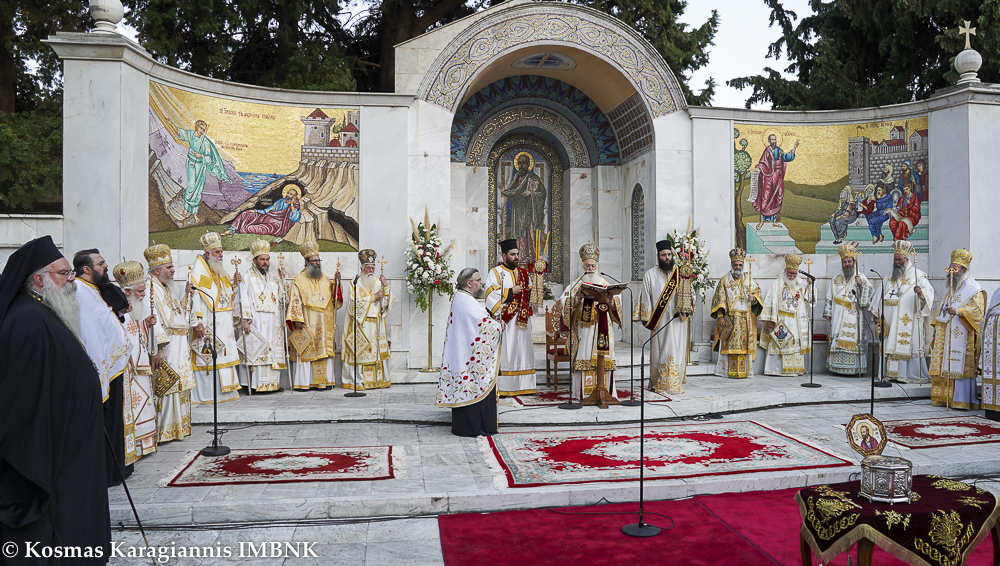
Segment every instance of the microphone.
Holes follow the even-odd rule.
[[[870,269],[870,273],[871,272],[877,275],[881,279],[883,278],[876,270],[872,269]]]
[[[815,277],[809,273],[801,269],[797,272],[805,276],[811,280],[811,281],[815,281]]]
[[[615,283],[619,283],[621,282],[612,276],[604,272],[600,272],[601,275],[612,279]]]
[[[357,281],[359,280],[360,274],[357,274],[353,280],[352,285],[356,285]]]

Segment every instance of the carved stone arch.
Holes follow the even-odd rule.
[[[565,150],[570,167],[591,168],[592,162],[581,134],[569,120],[555,112],[544,107],[532,105],[519,105],[503,110],[481,123],[470,141],[466,155],[466,164],[473,166],[486,166],[490,156],[490,151],[495,144],[508,133],[521,129],[539,129],[548,132]]]
[[[632,193],[630,209],[631,215],[631,280],[636,281],[642,280],[646,269],[645,262],[645,206],[643,189],[640,184],[636,184]]]
[[[458,35],[438,57],[425,75],[418,92],[418,97],[454,113],[477,77],[488,68],[493,61],[513,51],[533,46],[564,46],[579,49],[605,62],[620,72],[641,96],[651,115],[655,118],[687,107],[678,81],[656,50],[637,32],[608,14],[580,5],[551,2],[533,2],[501,10],[483,18]]]

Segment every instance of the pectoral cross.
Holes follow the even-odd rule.
[[[380,269],[380,275],[385,273],[384,272],[384,267],[387,262],[388,264],[388,262],[383,255],[381,259],[376,262],[380,264],[381,271]]]
[[[976,28],[970,26],[971,21],[964,21],[964,27],[959,26],[959,33],[965,35],[965,50],[971,49],[970,36],[972,35],[976,35]]]

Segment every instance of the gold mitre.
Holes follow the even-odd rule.
[[[363,249],[358,252],[358,256],[359,260],[362,265],[370,264],[374,264],[376,260],[377,254],[373,249]]]
[[[171,251],[167,245],[163,244],[156,244],[145,249],[143,253],[146,260],[150,268],[158,267],[172,262]]]
[[[584,245],[580,248],[579,253],[582,261],[585,261],[591,259],[595,261],[599,261],[600,251],[597,245],[589,243]]]
[[[307,260],[313,256],[319,254],[319,247],[317,242],[307,241],[299,246],[299,251],[303,258]]]
[[[221,236],[215,232],[207,232],[199,238],[205,252],[209,252],[214,249],[222,247]]]
[[[838,248],[838,253],[842,259],[849,257],[855,259],[857,259],[859,252],[855,244],[850,242],[844,244]]]
[[[270,242],[262,239],[258,239],[251,243],[250,249],[253,259],[263,254],[269,254],[270,250]]]
[[[122,289],[130,289],[144,283],[144,272],[142,264],[136,261],[125,261],[113,267],[113,276]]]
[[[972,259],[972,253],[965,249],[955,249],[951,255],[951,263],[959,265],[968,269]]]
[[[729,252],[729,256],[732,263],[738,261],[742,262],[745,261],[746,255],[746,251],[738,247],[733,249]]]
[[[906,240],[896,240],[893,244],[894,254],[904,255],[905,256],[914,254],[914,247],[912,243]]]
[[[785,265],[786,269],[793,269],[797,270],[800,266],[803,260],[801,256],[797,254],[789,254],[785,256]]]

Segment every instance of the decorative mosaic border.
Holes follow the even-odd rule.
[[[601,59],[617,68],[643,97],[655,118],[687,107],[677,80],[660,56],[642,36],[609,15],[583,6],[545,2],[515,6],[486,17],[464,31],[442,52],[426,74],[418,92],[419,98],[454,112],[473,80],[495,59],[511,51],[535,45],[576,47]]]
[[[549,211],[550,240],[549,257],[551,268],[545,277],[545,281],[561,283],[563,279],[564,222],[563,205],[563,170],[565,165],[555,148],[548,142],[536,136],[528,134],[512,135],[502,140],[491,149],[487,163],[489,179],[488,184],[488,247],[486,254],[488,269],[493,267],[497,256],[498,236],[496,229],[497,217],[497,169],[500,158],[507,152],[516,147],[530,148],[544,155],[552,166],[552,180],[549,188],[551,196]]]
[[[483,121],[489,119],[490,115],[509,104],[514,105],[523,99],[535,99],[535,106],[544,106],[570,120],[581,135],[589,153],[591,163],[604,164],[620,164],[618,144],[611,123],[597,105],[584,93],[572,85],[556,79],[534,75],[519,75],[498,80],[477,92],[464,103],[453,119],[451,135],[451,158],[453,162],[469,162],[467,155],[470,141]]]
[[[542,107],[527,105],[523,105],[502,110],[481,124],[473,137],[466,155],[466,164],[473,166],[487,166],[490,148],[503,136],[515,129],[529,127],[545,130],[558,140],[566,151],[572,167],[589,168],[591,163],[582,137],[574,125],[561,115]]]

